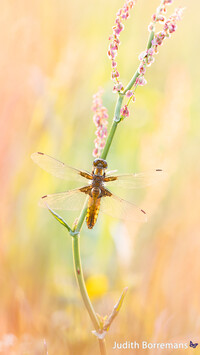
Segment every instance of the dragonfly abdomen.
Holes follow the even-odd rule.
[[[100,205],[100,200],[102,199],[95,197],[91,197],[91,196],[89,197],[87,213],[86,218],[86,222],[89,229],[92,229],[94,226],[96,222],[98,216]]]

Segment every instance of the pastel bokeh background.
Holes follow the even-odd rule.
[[[94,354],[98,352],[98,344],[91,332],[93,327],[81,300],[74,277],[70,237],[48,212],[39,208],[37,202],[42,195],[66,190],[78,186],[73,183],[69,184],[52,177],[34,165],[30,158],[31,152],[42,151],[78,168],[91,170],[93,144],[95,128],[92,119],[91,104],[93,95],[101,85],[104,89],[103,100],[108,109],[111,123],[116,97],[112,92],[112,83],[110,79],[110,63],[107,55],[108,37],[111,33],[116,11],[124,4],[122,0],[98,1],[37,0],[33,1],[18,0],[14,1],[2,1],[0,5],[0,45],[0,171],[1,191],[0,200],[0,353],[5,354],[47,354],[42,339],[46,339],[49,354]],[[87,287],[96,311],[103,315],[110,313],[124,286],[129,287],[123,308],[111,328],[107,338],[108,354],[118,353],[112,347],[115,341],[184,342],[195,341],[200,342],[200,256],[200,231],[199,144],[200,140],[199,61],[200,46],[199,15],[200,6],[198,1],[176,0],[169,10],[176,6],[186,6],[184,17],[173,37],[165,42],[154,64],[148,71],[146,77],[148,85],[137,90],[136,104],[132,104],[130,117],[119,126],[108,159],[109,169],[117,169],[121,172],[145,171],[154,168],[164,168],[168,173],[167,178],[153,187],[139,191],[114,191],[122,197],[134,202],[145,209],[149,215],[148,224],[124,223],[106,216],[100,217],[94,230],[90,231],[84,226],[81,237],[81,251]],[[144,50],[148,35],[147,26],[159,0],[139,0],[121,36],[122,43],[118,59],[122,82],[127,83],[137,67],[139,53]],[[169,354],[168,350],[145,350],[149,354]],[[64,216],[71,224],[77,214],[70,214]],[[128,350],[120,350],[123,354],[134,353]],[[183,350],[176,350],[177,354],[183,354]],[[193,349],[191,353],[199,353]]]

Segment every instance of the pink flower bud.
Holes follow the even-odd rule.
[[[119,92],[123,90],[123,84],[120,82],[113,87],[113,92]]]
[[[149,67],[155,60],[156,59],[152,56],[148,56],[147,61],[147,66]]]
[[[96,114],[93,116],[93,120],[96,126],[99,126],[100,122],[100,115]]]
[[[105,140],[101,140],[100,147],[100,149],[103,149],[105,145]]]
[[[117,17],[121,16],[122,13],[122,9],[119,9],[116,15],[117,15]]]
[[[147,84],[147,83],[146,79],[142,76],[138,77],[136,80],[136,84],[140,86],[143,86]]]
[[[165,22],[165,17],[160,15],[157,17],[157,21],[163,22],[164,20]]]
[[[176,25],[172,23],[172,24],[169,25],[169,33],[171,33],[175,32],[175,31],[177,27]]]
[[[98,153],[98,148],[95,148],[93,151],[93,156],[95,157],[99,157],[101,155],[99,154]]]
[[[147,55],[147,51],[142,51],[144,52],[141,52],[138,58],[141,62]]]
[[[119,76],[119,72],[117,70],[113,70],[112,73],[112,77],[111,75],[112,79],[120,77]]]
[[[154,22],[158,19],[157,18],[156,14],[153,14],[152,17],[153,22]]]
[[[174,1],[172,0],[164,0],[164,5],[168,5],[172,3]]]
[[[131,96],[132,98],[133,92],[130,90],[128,90],[126,93],[126,97],[130,98]]]
[[[120,111],[123,118],[128,117],[129,117],[129,111],[127,105],[126,105],[120,110],[122,111]]]
[[[149,48],[147,52],[148,54],[148,56],[153,56],[154,52],[154,50],[151,46],[151,48]]]
[[[148,27],[149,32],[153,31],[154,30],[154,26],[153,23],[150,23]]]
[[[139,67],[139,70],[138,70],[140,74],[144,74],[146,71],[146,69],[144,65],[142,63]]]

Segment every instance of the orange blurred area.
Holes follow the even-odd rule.
[[[34,165],[30,157],[34,151],[42,151],[72,166],[91,171],[95,132],[91,110],[92,96],[101,86],[104,90],[103,103],[108,108],[110,128],[117,96],[112,93],[112,87],[110,62],[107,56],[108,38],[112,31],[116,12],[123,4],[122,0],[81,1],[47,0],[42,1],[2,0],[0,4],[0,172],[1,193],[0,201],[0,353],[14,355],[58,354],[63,355],[92,355],[98,353],[98,342],[92,333],[93,327],[81,299],[74,275],[71,238],[47,211],[38,207],[38,200],[43,194],[61,192],[78,186],[74,182],[68,183],[54,178]],[[179,343],[200,342],[200,283],[200,231],[199,144],[200,140],[199,67],[199,16],[200,6],[198,1],[175,0],[169,11],[170,15],[176,6],[186,7],[183,18],[175,34],[164,42],[154,63],[146,74],[147,86],[139,88],[136,93],[136,102],[130,106],[130,117],[123,121],[118,128],[107,159],[109,170],[117,169],[121,173],[146,171],[156,168],[163,168],[167,173],[166,180],[141,191],[115,190],[118,195],[144,208],[148,215],[148,221],[145,225],[129,222],[125,223],[107,216],[100,216],[94,229],[89,231],[85,223],[81,235],[81,254],[86,284],[96,312],[102,316],[110,314],[125,286],[129,287],[122,309],[110,328],[107,338],[108,354],[133,354],[131,349],[113,350],[114,343],[130,341],[158,343],[174,342]],[[139,55],[145,48],[148,36],[147,26],[160,0],[138,0],[121,36],[118,65],[123,84],[127,84],[137,68]],[[168,350],[152,349],[143,350],[139,348],[137,354],[169,354]],[[197,349],[176,350],[176,354],[199,354]],[[77,213],[65,213],[66,220],[72,225]]]

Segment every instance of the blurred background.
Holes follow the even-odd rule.
[[[108,108],[110,125],[117,97],[112,92],[110,62],[107,56],[108,37],[112,32],[116,12],[123,4],[123,0],[77,1],[58,0],[10,1],[2,0],[0,4],[0,172],[1,191],[0,201],[0,353],[7,354],[33,355],[38,354],[81,355],[98,353],[98,342],[91,332],[93,327],[81,300],[74,276],[70,236],[53,218],[47,211],[38,207],[38,199],[44,194],[64,191],[76,187],[75,183],[61,181],[49,175],[33,163],[29,156],[35,151],[42,151],[74,167],[91,170],[95,131],[91,113],[92,96],[101,86],[104,90],[103,103]],[[163,342],[200,342],[200,241],[199,230],[200,226],[199,149],[200,136],[199,65],[200,44],[199,39],[199,1],[176,0],[168,9],[168,14],[172,13],[175,6],[186,6],[183,18],[172,38],[166,40],[160,50],[155,62],[147,72],[148,85],[137,90],[136,102],[130,106],[131,116],[119,126],[107,159],[110,170],[118,169],[119,173],[148,171],[153,168],[163,168],[169,173],[166,179],[151,187],[139,191],[113,190],[117,194],[137,204],[147,211],[149,218],[145,225],[134,222],[124,223],[106,216],[100,216],[94,229],[89,231],[85,223],[81,235],[81,252],[84,272],[88,290],[96,312],[104,316],[111,312],[125,285],[129,288],[124,304],[107,337],[108,354],[135,352],[127,350],[113,350],[114,342],[134,341]],[[118,60],[121,77],[124,84],[128,82],[138,66],[138,55],[144,50],[148,36],[147,28],[152,15],[159,4],[159,0],[140,0],[134,8],[122,34]],[[155,350],[146,350],[147,354],[170,354],[170,350]],[[78,214],[65,214],[66,219],[71,225]],[[182,354],[184,350],[176,350],[177,354]],[[145,350],[139,349],[138,355]],[[198,353],[198,348],[191,353]]]

